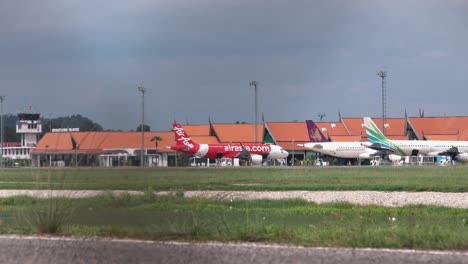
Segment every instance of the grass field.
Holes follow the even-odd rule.
[[[72,189],[105,190],[145,190],[149,188],[156,190],[280,190],[369,190],[392,191],[432,191],[455,192],[468,192],[468,166],[463,166],[450,167],[344,167],[322,168],[313,167],[299,168],[204,168],[178,168],[128,169],[124,168],[114,169],[89,168],[75,169],[5,169],[0,171],[0,189]]]
[[[262,200],[249,201],[243,200],[213,200],[183,197],[184,190],[367,190],[468,192],[468,167],[452,167],[417,167],[385,168],[363,167],[305,168],[217,168],[97,169],[86,168],[74,169],[6,169],[0,171],[0,189],[144,190],[146,194],[134,196],[127,194],[115,196],[109,192],[101,197],[81,199],[38,199],[21,196],[0,199],[0,234],[60,233],[66,235],[122,237],[154,240],[223,241],[251,241],[272,242],[308,246],[433,249],[452,250],[468,250],[468,210],[426,206],[410,206],[398,208],[388,208],[376,206],[360,206],[343,203],[320,205],[299,200],[284,200],[280,201]],[[168,190],[175,191],[176,195],[164,196],[155,195],[153,191]]]
[[[343,203],[318,205],[299,200],[272,201],[268,200],[246,201],[218,201],[202,199],[189,199],[182,196],[157,196],[150,193],[140,196],[123,195],[119,196],[105,195],[101,197],[73,200],[73,216],[68,225],[63,228],[61,234],[163,240],[205,241],[209,240],[228,241],[257,241],[309,246],[435,249],[468,250],[468,215],[466,209],[451,209],[439,207],[411,206],[399,208],[387,208],[375,206],[357,206]],[[28,234],[36,232],[31,226],[26,225],[17,212],[41,207],[46,201],[26,197],[0,198],[2,222],[0,226],[0,233],[13,233]]]

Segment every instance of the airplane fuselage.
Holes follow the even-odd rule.
[[[303,144],[304,147],[311,150],[321,153],[341,158],[351,158],[370,159],[379,154],[377,151],[366,147],[361,144],[361,142],[311,142]]]
[[[244,150],[248,151],[252,156],[259,155],[261,158],[264,154],[267,155],[266,159],[282,159],[286,158],[290,154],[281,147],[277,145],[263,144],[198,144],[194,144],[194,148],[188,148],[184,149],[183,147],[178,149],[173,148],[173,149],[196,157],[214,159],[218,158],[223,157],[231,158],[236,156],[240,152]]]
[[[453,141],[431,140],[391,140],[398,148],[394,151],[396,155],[397,154],[403,155],[405,156],[414,155],[416,149],[418,155],[437,156],[441,153],[445,152],[452,148],[457,148],[458,152],[462,152],[456,157],[463,160],[468,160],[466,153],[468,153],[468,141]]]

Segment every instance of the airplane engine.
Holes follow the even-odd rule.
[[[263,159],[261,155],[253,154],[251,156],[251,160],[254,165],[261,165],[263,160]]]
[[[460,161],[468,161],[468,153],[462,153],[458,154],[455,158]]]

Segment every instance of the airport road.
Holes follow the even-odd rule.
[[[289,247],[276,245],[267,245],[251,243],[230,244],[215,243],[151,242],[143,241],[100,239],[90,238],[85,239],[41,237],[0,236],[0,249],[1,263],[33,263],[37,264],[54,263],[187,263],[289,263],[375,263],[383,264],[390,263],[468,263],[468,252],[418,251],[409,250],[345,249]]]

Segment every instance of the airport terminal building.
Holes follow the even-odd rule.
[[[30,155],[33,166],[41,167],[68,166],[98,166],[105,167],[128,166],[141,166],[142,137],[141,132],[100,132],[90,131],[86,132],[61,130],[53,132],[47,132],[31,150]],[[403,118],[385,118],[385,134],[389,139],[422,140],[468,140],[468,117],[407,117]],[[305,121],[295,122],[265,122],[257,125],[257,138],[259,142],[278,144],[289,152],[288,164],[307,165],[311,156],[316,156],[315,152],[296,145],[309,142],[309,136]],[[209,122],[208,124],[198,125],[183,124],[186,131],[195,142],[208,144],[217,143],[254,143],[254,125],[242,123],[228,124],[220,124]],[[144,132],[144,165],[149,167],[184,166],[189,164],[183,157],[168,147],[175,144],[174,135],[169,127],[168,131],[156,132]],[[351,142],[363,142],[367,141],[366,133],[362,125],[363,118],[341,118],[336,122],[315,122],[321,131],[330,141]],[[374,122],[381,128],[380,118],[373,118]],[[29,144],[28,140],[24,141]]]

